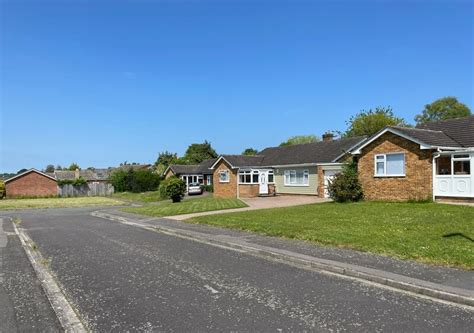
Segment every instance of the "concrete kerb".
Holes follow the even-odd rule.
[[[464,306],[474,310],[474,292],[472,291],[443,285],[376,269],[310,256],[276,248],[248,243],[244,240],[224,235],[210,235],[193,231],[146,224],[107,212],[95,211],[91,215],[146,229],[207,244],[237,251],[303,268],[354,279],[364,282],[370,282],[396,290],[430,298],[438,301],[442,301]]]
[[[22,228],[18,228],[13,222],[14,229],[19,238],[23,248],[41,283],[47,297],[61,325],[66,332],[73,332],[77,333],[88,332],[88,331],[71,305],[68,301],[55,279],[45,266],[45,260],[40,253],[32,248],[33,242],[23,230]]]

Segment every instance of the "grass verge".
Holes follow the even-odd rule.
[[[401,203],[362,202],[346,204],[330,203],[271,209],[195,217],[187,221],[193,223],[200,223],[254,232],[274,236],[303,240],[325,245],[350,248],[405,259],[412,259],[427,263],[452,266],[468,269],[474,269],[474,207],[458,206],[430,203]]]
[[[160,196],[158,191],[152,191],[148,192],[137,193],[127,192],[122,192],[114,193],[112,197],[130,201],[143,202],[147,203],[154,202],[162,201],[163,200]]]
[[[77,207],[95,205],[120,205],[124,204],[114,199],[103,197],[79,197],[77,198],[47,198],[25,199],[6,199],[0,200],[0,210],[28,209],[43,208],[56,208]]]
[[[173,203],[170,201],[164,201],[157,205],[152,205],[140,207],[134,207],[121,209],[126,212],[150,216],[158,217],[178,215],[186,214],[209,211],[237,208],[242,208],[248,206],[240,200],[233,198],[217,198],[207,197],[205,198],[187,199],[177,203]]]

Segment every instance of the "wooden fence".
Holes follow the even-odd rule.
[[[98,196],[111,196],[114,192],[114,186],[108,183],[98,182],[96,183],[88,183],[81,185],[74,185],[70,184],[58,185],[58,196],[63,197],[75,197]]]

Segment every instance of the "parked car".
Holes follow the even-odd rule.
[[[199,194],[199,195],[203,193],[203,191],[202,186],[198,183],[190,183],[188,187],[188,195]]]

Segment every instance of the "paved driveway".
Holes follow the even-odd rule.
[[[274,197],[239,198],[248,205],[248,207],[242,208],[230,209],[195,213],[179,215],[170,216],[166,218],[177,220],[185,220],[193,217],[226,213],[241,211],[245,211],[263,209],[294,206],[309,204],[328,202],[331,200],[313,196],[287,195],[279,195]]]
[[[468,331],[474,323],[472,313],[465,309],[414,297],[369,285],[261,259],[246,254],[142,229],[88,215],[94,208],[78,209],[42,210],[14,213],[22,218],[22,225],[38,247],[43,256],[51,259],[51,268],[69,299],[90,328],[95,331],[144,331],[148,330],[187,331],[332,331],[336,330],[365,331],[446,331],[459,332]]]

